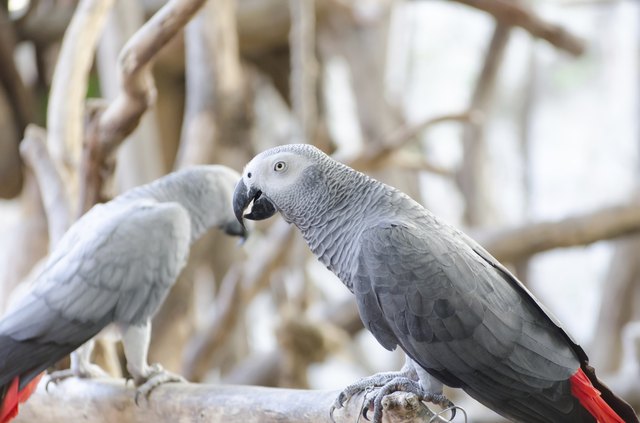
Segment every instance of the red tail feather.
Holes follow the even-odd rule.
[[[571,387],[571,392],[573,396],[577,398],[585,409],[600,423],[625,423],[623,419],[617,415],[615,411],[605,402],[600,393],[592,384],[580,367],[577,372],[569,379]]]
[[[18,413],[18,407],[20,403],[23,403],[32,395],[44,373],[41,373],[27,384],[22,390],[18,391],[19,381],[19,377],[14,378],[10,384],[0,406],[0,423],[7,423],[15,417]]]

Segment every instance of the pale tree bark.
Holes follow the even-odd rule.
[[[407,126],[402,115],[389,102],[386,95],[385,82],[388,37],[393,1],[379,2],[376,15],[365,19],[358,17],[353,3],[329,4],[318,19],[317,28],[317,37],[321,62],[327,62],[334,57],[341,57],[348,65],[351,76],[351,81],[357,109],[358,124],[365,143],[362,149],[371,150],[385,149],[385,143],[391,139],[390,135]],[[419,198],[419,188],[415,173],[394,169],[394,172],[382,170],[373,173],[373,176],[402,190],[415,198]]]
[[[630,204],[603,208],[590,213],[568,217],[559,221],[551,222],[544,222],[525,224],[514,228],[496,231],[492,233],[479,233],[474,237],[500,261],[511,263],[519,259],[552,249],[588,244],[598,241],[635,233],[640,230],[640,203],[634,201]]]
[[[115,184],[115,193],[119,193],[134,187],[151,181],[165,174],[166,170],[163,165],[164,161],[159,143],[160,138],[156,124],[157,117],[153,106],[143,115],[137,129],[128,136],[116,153]],[[117,76],[118,57],[129,38],[143,25],[145,17],[144,10],[138,1],[117,0],[108,17],[105,28],[98,47],[96,62],[100,80],[101,93],[104,99],[112,102],[119,93],[120,88]]]
[[[175,167],[180,168],[195,164],[220,163],[239,169],[250,158],[251,115],[246,76],[240,58],[235,17],[236,4],[235,0],[208,2],[186,29],[185,41],[186,55],[186,105],[180,144]],[[195,276],[202,267],[210,268],[219,286],[231,263],[238,262],[241,253],[236,240],[217,233],[211,233],[193,247],[187,267],[173,288],[171,293],[154,319],[154,330],[150,354],[152,359],[164,363],[169,369],[181,370],[183,350],[195,333]],[[225,356],[242,354],[242,347],[232,342],[225,342]],[[205,373],[194,374],[187,371],[189,377],[200,381]]]
[[[73,210],[77,208],[79,193],[79,181],[77,175],[82,155],[84,137],[85,99],[88,83],[89,73],[93,62],[95,49],[109,10],[115,0],[82,0],[79,5],[65,33],[52,83],[47,115],[48,129],[48,137],[47,144],[58,170],[64,181]]]
[[[293,231],[292,227],[280,219],[269,228],[268,232],[260,242],[254,244],[254,248],[260,252],[251,260],[244,263],[243,269],[232,269],[226,276],[211,312],[207,317],[199,336],[194,336],[185,349],[184,374],[190,380],[199,381],[209,368],[214,358],[225,344],[235,329],[240,319],[241,312],[252,299],[267,286],[272,272],[282,264],[290,248]],[[247,254],[252,255],[250,250]]]
[[[496,81],[510,35],[510,27],[497,23],[475,87],[469,107],[472,112],[482,114],[482,118],[465,126],[462,138],[464,152],[462,164],[458,176],[458,182],[465,201],[464,221],[471,226],[481,226],[490,222],[491,200],[487,178],[488,166],[487,168],[488,157],[487,146],[485,138],[485,124],[491,112],[492,100],[494,96]]]
[[[635,316],[635,320],[623,326],[621,333],[622,356],[621,365],[618,370],[610,374],[603,378],[608,385],[615,392],[630,403],[636,410],[640,409],[640,387],[637,376],[640,372],[640,323],[639,316]],[[639,297],[637,286],[634,298],[636,304]]]
[[[62,177],[57,170],[56,163],[50,155],[46,143],[47,132],[34,125],[30,125],[25,132],[25,136],[21,145],[21,154],[34,173],[39,185],[48,224],[49,242],[49,251],[53,248],[64,234],[70,225],[70,201]]]
[[[26,280],[36,265],[47,254],[47,243],[48,239],[46,218],[36,177],[31,171],[26,171],[22,191],[20,197],[20,221],[3,233],[0,242],[0,317],[12,299],[12,294],[22,281]]]
[[[0,8],[0,132],[2,136],[0,140],[0,198],[13,198],[21,191],[23,179],[22,162],[18,150],[18,146],[26,125],[33,121],[32,103],[31,93],[27,90],[17,69],[14,54],[16,40],[12,24],[4,9]]]
[[[290,0],[289,4],[291,15],[291,26],[289,38],[291,66],[290,77],[290,93],[292,109],[298,125],[299,136],[302,141],[308,143],[313,143],[315,139],[316,127],[318,122],[316,93],[317,89],[318,65],[315,55],[315,0]]]
[[[492,15],[500,24],[510,26],[517,26],[527,31],[534,37],[543,39],[557,48],[565,51],[573,55],[578,56],[582,54],[586,48],[584,40],[574,35],[565,29],[557,25],[545,21],[538,16],[522,2],[510,0],[452,0],[486,12]]]
[[[94,381],[77,379],[69,379],[55,386],[50,386],[50,392],[45,392],[46,377],[34,395],[21,408],[15,423],[36,421],[42,423],[66,421],[117,422],[123,423],[146,421],[164,422],[193,421],[236,423],[332,423],[329,410],[339,391],[294,390],[257,387],[219,386],[188,384],[167,384],[157,387],[146,401],[141,398],[139,406],[134,403],[135,393],[132,387],[125,387],[121,380]],[[423,423],[433,417],[433,412],[412,394],[398,392],[387,396],[383,401],[384,412],[383,423]],[[334,413],[335,423],[353,422],[359,420],[363,401],[362,395],[358,395]],[[433,422],[443,422],[447,420],[435,418]]]
[[[616,242],[615,247],[609,266],[609,270],[605,276],[601,295],[600,308],[596,325],[594,332],[595,336],[590,349],[590,359],[594,366],[602,372],[611,372],[620,368],[622,358],[622,328],[631,319],[634,308],[635,293],[639,290],[638,285],[640,278],[640,236],[630,236]]]
[[[118,69],[120,88],[114,100],[108,104],[97,107],[89,118],[81,179],[82,183],[80,205],[84,211],[100,200],[102,186],[111,172],[111,158],[116,149],[123,141],[138,125],[143,114],[156,99],[156,93],[150,69],[160,50],[172,40],[204,3],[204,0],[171,0],[162,8],[133,35],[126,44],[119,57]]]

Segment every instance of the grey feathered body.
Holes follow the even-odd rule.
[[[399,346],[417,363],[447,386],[462,388],[474,398],[509,418],[530,422],[588,422],[594,419],[570,393],[569,377],[586,361],[586,356],[557,323],[513,276],[481,247],[461,232],[443,222],[403,193],[329,159],[322,159],[322,164],[307,171],[305,186],[287,203],[293,206],[281,211],[285,218],[298,226],[311,249],[326,266],[335,273],[356,296],[359,311],[364,324],[384,347],[391,350]],[[299,207],[307,200],[313,207]],[[306,210],[304,215],[295,215],[298,210]]]
[[[0,392],[15,376],[20,376],[20,389],[38,374],[77,348],[112,323],[124,326],[144,324],[153,316],[168,293],[187,260],[190,244],[204,233],[211,225],[212,206],[208,202],[220,202],[222,195],[212,195],[208,178],[212,176],[205,166],[170,175],[155,182],[130,191],[108,203],[95,206],[74,224],[56,246],[30,292],[13,306],[0,321]],[[234,177],[229,174],[228,189],[232,189]]]

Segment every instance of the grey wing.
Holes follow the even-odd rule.
[[[144,321],[156,311],[186,261],[189,249],[190,223],[186,211],[176,203],[159,203],[140,201],[116,207],[102,206],[94,213],[90,212],[75,224],[60,242],[31,291],[0,320],[0,387],[17,375],[21,375],[21,384],[81,345],[112,322],[136,323]]]
[[[384,345],[393,339],[420,365],[447,385],[464,389],[477,399],[495,409],[528,419],[535,415],[543,421],[572,413],[576,406],[565,381],[579,368],[578,358],[562,332],[536,305],[531,299],[516,289],[500,270],[479,256],[455,230],[427,216],[408,224],[388,223],[366,231],[361,238],[361,248],[354,284],[361,314],[366,325]]]

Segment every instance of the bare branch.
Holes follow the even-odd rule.
[[[603,379],[611,389],[631,404],[637,410],[640,406],[640,385],[637,380],[637,376],[640,371],[640,321],[634,321],[627,324],[622,331],[621,338],[623,360],[622,358],[622,365],[616,373],[604,376]]]
[[[153,103],[156,95],[150,71],[150,67],[159,50],[167,44],[186,24],[204,3],[205,0],[171,0],[134,34],[125,46],[119,60],[119,68],[121,84],[121,92],[100,116],[99,131],[101,155],[107,157],[136,127],[140,118],[149,105]]]
[[[605,279],[607,288],[602,290],[600,301],[600,307],[594,333],[599,335],[593,341],[590,349],[590,361],[600,372],[609,372],[619,368],[622,358],[622,346],[621,339],[623,326],[631,319],[636,301],[634,294],[639,289],[638,282],[640,278],[640,236],[632,236],[617,240]]]
[[[165,163],[157,121],[159,117],[155,108],[146,112],[136,130],[125,139],[115,156],[117,164],[114,175],[115,192],[121,192],[139,185],[150,182],[166,173]],[[114,100],[120,92],[120,76],[116,71],[120,54],[127,41],[145,23],[145,14],[142,3],[138,1],[117,1],[108,17],[99,45],[96,57],[96,67],[100,81],[100,89],[102,97],[108,101]]]
[[[0,315],[10,301],[13,290],[24,280],[28,278],[29,274],[40,259],[47,254],[47,227],[45,213],[43,209],[40,191],[35,176],[32,172],[26,171],[20,199],[21,219],[1,234],[0,241]]]
[[[482,118],[478,112],[467,112],[469,113],[449,114],[428,118],[412,126],[403,126],[392,133],[387,140],[379,144],[372,146],[364,151],[363,155],[352,161],[349,165],[357,169],[366,171],[381,168],[388,164],[389,161],[393,160],[393,156],[397,154],[398,150],[402,148],[412,141],[423,132],[441,123],[452,122],[472,123],[477,122]],[[445,175],[450,175],[449,171],[442,168],[423,159],[420,163],[420,167],[425,170]],[[418,167],[416,164],[408,165],[405,160],[404,167]]]
[[[241,167],[248,158],[236,153],[243,149],[248,150],[251,122],[249,102],[247,96],[246,77],[242,65],[239,48],[236,21],[236,0],[221,0],[207,3],[201,13],[186,27],[186,83],[187,89],[185,113],[179,152],[176,167],[199,163],[223,162],[233,167]]]
[[[71,200],[77,196],[77,182],[69,174],[79,168],[83,143],[84,107],[90,69],[92,65],[98,38],[114,0],[82,0],[77,8],[75,13],[64,36],[56,68],[53,77],[47,114],[48,132],[48,145],[51,154],[63,177],[70,190]]]
[[[555,222],[543,222],[524,225],[520,227],[498,231],[490,235],[476,237],[498,260],[505,262],[512,262],[531,255],[551,249],[588,244],[602,240],[610,239],[640,231],[640,203],[632,203],[627,205],[604,208],[588,214],[568,218]]]
[[[33,171],[38,182],[48,222],[50,251],[71,225],[70,204],[67,191],[62,179],[50,155],[46,145],[46,130],[32,124],[26,127],[25,136],[20,147],[20,151],[25,161]]]
[[[132,387],[125,387],[122,380],[96,380],[68,379],[56,386],[51,386],[48,393],[44,388],[46,377],[34,395],[22,407],[15,422],[38,422],[42,423],[68,421],[117,422],[124,423],[146,421],[165,422],[188,421],[223,421],[227,423],[294,423],[330,423],[329,409],[339,392],[331,391],[297,390],[242,386],[219,386],[188,384],[167,384],[157,387],[146,402],[142,400],[139,406],[134,403],[135,393]],[[420,402],[414,394],[397,392],[387,396],[383,401],[384,411],[383,423],[425,423],[433,414],[426,405]],[[364,400],[361,396],[356,396],[342,409],[335,411],[334,416],[337,423],[358,421]]]
[[[164,6],[131,37],[123,49],[119,59],[120,91],[114,100],[106,106],[97,107],[91,110],[87,132],[87,147],[84,153],[80,205],[81,210],[86,210],[99,200],[102,185],[107,174],[111,172],[109,159],[114,151],[137,126],[143,114],[155,100],[156,94],[151,73],[151,66],[157,54],[186,24],[206,0],[172,0]]]
[[[318,65],[315,56],[315,0],[289,0],[291,15],[291,27],[289,39],[291,58],[290,88],[292,109],[296,117],[302,137],[305,142],[313,142],[317,121],[317,110],[316,87],[318,75]]]
[[[585,49],[585,41],[569,32],[560,26],[545,21],[538,16],[531,10],[520,2],[509,0],[453,0],[486,12],[495,17],[497,21],[504,25],[520,27],[529,32],[532,36],[543,39],[556,47],[576,56],[581,55]]]
[[[15,45],[15,39],[12,24],[4,10],[0,9],[0,83],[6,91],[11,104],[14,116],[15,126],[21,136],[27,124],[33,121],[33,104],[32,99],[24,84],[16,67],[16,63],[13,56]]]
[[[192,380],[204,374],[203,369],[208,368],[211,359],[226,340],[238,318],[238,314],[265,286],[273,269],[279,267],[289,249],[293,228],[281,219],[271,227],[265,239],[261,240],[259,249],[262,253],[255,256],[255,260],[246,262],[240,276],[237,268],[232,268],[225,277],[224,283],[216,302],[215,312],[209,315],[201,336],[195,338],[186,350],[185,356],[184,375]]]
[[[487,223],[486,211],[491,209],[488,201],[486,174],[485,169],[487,165],[487,149],[485,137],[485,118],[464,127],[462,138],[464,152],[462,165],[459,170],[457,181],[465,200],[465,221],[470,225],[479,225]],[[483,64],[475,85],[469,109],[481,113],[485,116],[490,114],[492,100],[494,96],[496,82],[510,36],[511,28],[498,21],[495,26]]]

